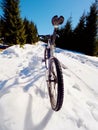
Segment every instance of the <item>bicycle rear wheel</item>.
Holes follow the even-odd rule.
[[[60,63],[54,56],[51,60],[50,58],[49,71],[49,75],[48,88],[50,100],[51,106],[54,111],[59,111],[61,108],[63,103],[64,93],[64,89],[63,76],[61,68]]]

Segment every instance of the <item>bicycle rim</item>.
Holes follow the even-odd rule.
[[[50,61],[49,76],[49,85],[48,85],[50,100],[52,109],[56,111],[60,110],[61,106],[62,107],[64,91],[63,82],[63,77],[61,67],[59,62],[56,58],[52,58]]]

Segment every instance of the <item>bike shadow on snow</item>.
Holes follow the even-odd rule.
[[[10,93],[10,89],[16,87],[18,84],[18,78],[14,76],[5,80],[1,81],[0,86],[0,98],[4,95],[8,93]]]
[[[31,116],[33,115],[32,111],[34,103],[33,105],[33,98],[31,94],[30,94],[27,108],[24,121],[24,129],[22,130],[42,130],[46,127],[49,122],[49,121],[51,118],[53,114],[53,110],[49,109],[47,113],[43,116],[43,119],[41,116],[41,119],[39,123],[35,125],[34,123],[36,119],[36,115],[35,117]],[[38,115],[36,111],[37,117],[38,119]],[[39,107],[38,105],[37,107]],[[40,108],[39,109],[40,111]]]
[[[42,101],[42,104],[41,104],[43,107],[43,98],[45,98],[46,92],[45,94],[45,90],[44,92],[46,86],[45,83],[46,83],[45,78],[45,69],[42,65],[41,67],[36,69],[31,69],[33,70],[28,71],[29,67],[28,69],[24,68],[20,73],[20,75],[23,74],[25,74],[24,80],[25,79],[27,78],[27,74],[26,71],[29,72],[28,75],[28,79],[29,79],[25,86],[23,88],[24,92],[27,92],[29,94],[29,98],[26,112],[24,122],[24,129],[22,130],[42,130],[46,127],[50,120],[53,114],[53,110],[51,108],[46,111],[42,117],[41,117],[40,113],[39,116],[37,111],[40,111],[41,113],[41,109],[39,104]],[[38,106],[35,104],[34,103],[34,98],[38,97],[39,103],[37,102]],[[36,124],[37,119],[35,118],[38,118],[39,122]],[[36,95],[36,96],[33,96],[35,95]],[[36,101],[37,99],[35,99]],[[35,107],[35,111],[34,109]]]

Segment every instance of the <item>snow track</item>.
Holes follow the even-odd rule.
[[[14,46],[7,49],[0,54],[0,130],[66,130],[98,130],[98,81],[97,83],[98,77],[98,58],[84,55],[56,48],[56,56],[60,61],[62,65],[63,74],[64,80],[64,102],[62,108],[59,112],[55,112],[51,110],[51,109],[46,82],[45,71],[45,67],[42,61],[44,53],[44,43],[39,42],[38,44],[34,45],[27,45],[23,48],[19,48],[18,46]]]

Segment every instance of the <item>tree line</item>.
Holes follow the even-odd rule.
[[[18,45],[22,46],[27,43],[32,44],[32,43],[36,43],[38,40],[38,33],[36,25],[35,26],[34,22],[30,21],[26,18],[22,19],[20,15],[20,10],[19,8],[20,0],[2,0],[1,5],[1,9],[2,7],[3,14],[0,18],[0,37],[2,42],[10,46],[11,45],[15,45],[20,44]]]
[[[56,41],[56,45],[61,48],[65,49],[72,50],[83,53],[89,55],[93,55],[98,56],[98,0],[94,0],[96,1],[91,5],[90,10],[86,15],[84,11],[83,15],[80,18],[79,22],[75,28],[73,30],[72,27],[72,17],[69,18],[66,23],[65,26],[61,27],[58,31],[58,34],[59,36]]]
[[[72,17],[71,17],[67,20],[65,25],[59,29],[58,28],[57,34],[58,32],[59,37],[56,38],[56,43],[57,47],[59,47],[65,49],[76,51],[89,55],[94,55],[98,56],[98,0],[94,0],[96,1],[90,6],[90,11],[86,14],[84,11],[83,13],[79,20],[78,24],[77,25],[73,30],[72,25]],[[36,26],[33,21],[30,21],[26,18],[22,19],[20,15],[20,8],[19,3],[20,5],[20,0],[2,0],[1,5],[1,6],[3,13],[1,17],[0,18],[0,42],[2,42],[10,46],[11,45],[15,45],[20,44],[18,45],[22,46],[27,43],[32,44],[36,43],[39,39],[38,35],[38,31]]]

